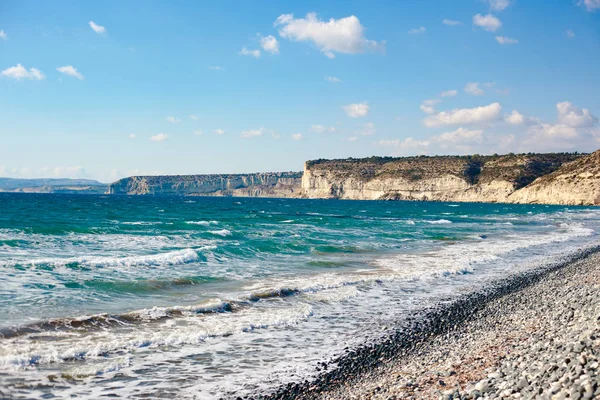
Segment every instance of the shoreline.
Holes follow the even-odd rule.
[[[577,312],[556,294],[562,290],[572,290],[579,280],[566,281],[568,277],[574,278],[581,272],[592,274],[596,279],[588,279],[593,286],[590,296],[595,296],[595,304],[600,304],[600,246],[591,246],[568,256],[561,260],[490,283],[480,290],[466,294],[448,302],[441,302],[428,309],[412,313],[397,326],[394,333],[365,344],[329,361],[320,363],[319,368],[323,371],[313,379],[284,385],[271,394],[246,397],[264,400],[305,399],[399,399],[403,398],[460,399],[481,398],[533,398],[534,392],[524,395],[512,388],[531,389],[532,383],[526,377],[525,368],[521,361],[509,368],[518,377],[521,373],[524,377],[511,383],[500,384],[509,374],[502,371],[502,362],[510,356],[523,337],[533,320],[560,318],[564,311],[554,304],[558,301],[568,316]],[[600,374],[597,354],[588,355],[589,351],[581,351],[574,358],[588,358],[579,372],[590,382],[589,374]],[[558,393],[575,380],[567,378],[557,386],[558,378],[538,383],[543,393],[534,393],[540,398],[550,398],[550,393]],[[576,385],[582,399],[600,398],[600,375],[587,386]],[[528,343],[519,357],[530,356],[536,343]],[[514,318],[519,320],[506,332],[506,324]],[[598,351],[600,335],[592,337]],[[554,361],[549,369],[561,371]],[[558,330],[549,332],[551,343]],[[520,320],[521,314],[534,313]],[[487,354],[479,354],[482,348],[488,350]],[[600,323],[596,323],[596,329],[600,332]],[[494,386],[501,387],[497,394]]]

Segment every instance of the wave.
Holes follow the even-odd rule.
[[[71,268],[92,267],[120,267],[153,266],[176,265],[197,261],[201,258],[196,250],[188,249],[179,250],[156,254],[116,257],[89,256],[70,258],[46,258],[20,261],[18,265],[37,267],[67,267]]]
[[[220,222],[212,220],[211,221],[207,221],[201,220],[203,221],[186,221],[186,224],[195,225],[208,226],[212,225],[216,225]]]
[[[232,232],[230,230],[226,229],[220,229],[222,230],[208,231],[208,232],[212,234],[224,237],[233,235],[232,234]]]
[[[426,221],[426,222],[430,224],[452,224],[452,221],[451,221],[444,219],[438,219],[440,220]]]

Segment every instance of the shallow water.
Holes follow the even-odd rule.
[[[47,395],[95,398],[113,394],[126,398],[145,397],[210,398],[274,389],[279,384],[309,376],[316,371],[317,362],[340,353],[345,348],[379,334],[412,310],[478,287],[487,281],[542,263],[596,241],[600,222],[600,211],[595,208],[515,205],[213,198],[170,198],[0,194],[0,394],[31,399]]]

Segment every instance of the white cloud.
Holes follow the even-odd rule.
[[[484,16],[480,14],[476,14],[473,18],[473,24],[487,31],[493,32],[500,28],[502,25],[501,21],[492,14],[488,14]]]
[[[433,107],[441,101],[442,100],[436,99],[427,99],[429,100],[424,100],[422,104],[420,105],[420,109],[424,112],[428,114],[432,114],[436,112],[435,107]]]
[[[417,34],[424,33],[426,30],[426,28],[422,26],[418,28],[413,28],[408,31],[408,34]]]
[[[105,33],[106,31],[105,27],[97,24],[95,22],[91,21],[90,20],[89,25],[96,33],[101,34]]]
[[[166,140],[170,137],[169,136],[163,133],[159,133],[159,134],[152,136],[151,136],[150,140],[154,141],[158,141],[158,142]]]
[[[416,140],[411,137],[409,137],[403,140],[398,139],[390,140],[381,140],[377,143],[382,146],[389,147],[406,150],[413,149],[425,149],[429,147],[431,143],[428,141]]]
[[[456,90],[448,90],[440,93],[440,96],[443,97],[452,97],[457,95],[458,93],[458,91]]]
[[[336,130],[337,129],[333,126],[329,126],[329,127],[321,125],[313,125],[310,127],[310,131],[313,132],[318,133],[331,132],[335,132]]]
[[[301,140],[303,136],[301,133],[296,133],[291,135],[293,140]]]
[[[460,127],[456,130],[451,132],[446,132],[440,135],[433,138],[433,140],[437,141],[457,143],[458,142],[481,142],[482,138],[483,130],[471,130]]]
[[[598,123],[598,118],[591,113],[588,109],[579,109],[569,102],[561,102],[556,105],[558,113],[558,122],[573,127],[591,127]]]
[[[474,108],[458,109],[440,113],[427,117],[424,121],[424,125],[427,127],[437,127],[447,125],[471,124],[478,123],[489,122],[497,119],[501,111],[501,105],[497,102],[486,106],[482,106]]]
[[[220,66],[209,66],[208,68],[211,70],[220,71],[225,69]]]
[[[275,37],[271,35],[264,37],[260,37],[259,42],[264,51],[268,52],[272,54],[279,54],[279,43]]]
[[[199,136],[203,135],[203,132],[199,130],[195,130],[193,133],[195,134],[193,135]]]
[[[566,34],[568,38],[574,38],[576,36],[573,30],[569,29],[567,31],[566,29]]]
[[[8,38],[8,37],[4,30],[0,30],[0,39],[5,40],[9,39]]]
[[[325,80],[331,83],[342,83],[342,80],[336,77],[331,76],[327,76],[326,78],[325,76]]]
[[[306,41],[313,42],[318,48],[322,52],[329,58],[334,58],[336,53],[353,54],[362,53],[368,50],[375,50],[384,47],[384,42],[379,43],[375,41],[367,39],[364,35],[364,28],[361,24],[358,18],[354,15],[336,20],[332,18],[328,21],[319,20],[316,13],[308,13],[305,18],[294,18],[293,14],[282,14],[275,21],[274,26],[279,27],[279,35],[284,38],[295,41]]]
[[[57,71],[61,72],[63,74],[74,77],[80,80],[84,80],[84,76],[74,67],[69,65],[70,66],[64,66],[57,68]]]
[[[343,106],[343,108],[347,115],[352,118],[357,118],[367,116],[369,112],[369,106],[367,102],[363,102],[361,103],[356,103]]]
[[[247,130],[242,132],[241,137],[244,138],[251,138],[253,137],[262,136],[265,131],[266,130],[262,127],[258,129]]]
[[[129,134],[128,137],[130,139],[135,139],[136,137],[136,135],[134,134]]]
[[[249,50],[245,47],[243,47],[239,54],[245,56],[251,56],[257,58],[259,58],[261,54],[260,50]]]
[[[3,76],[19,80],[21,79],[40,80],[45,78],[44,74],[39,70],[35,68],[31,68],[28,70],[20,64],[17,64],[17,66],[7,68],[0,73]]]
[[[352,137],[348,137],[348,141],[349,141],[353,142],[358,140],[358,137],[356,136],[350,136]]]
[[[503,44],[515,44],[519,43],[519,40],[504,36],[496,36],[495,38],[498,43]]]
[[[533,126],[530,130],[536,140],[545,139],[574,139],[580,136],[579,135],[576,128],[563,124],[549,124],[543,123],[538,125]]]
[[[510,0],[488,0],[490,7],[491,10],[496,11],[502,11],[508,7],[511,3]]]
[[[169,123],[176,124],[180,123],[181,121],[181,120],[173,116],[167,116],[166,119]]]
[[[195,115],[191,114],[190,116],[189,114],[189,118],[194,121],[198,121],[199,119],[200,118]]]
[[[274,132],[272,133],[272,137],[276,140],[280,139],[281,136],[278,134]]]
[[[225,130],[218,128],[220,129],[215,129],[214,133],[215,132],[218,135],[222,135],[226,133]]]
[[[365,124],[364,124],[361,129],[358,133],[363,136],[371,136],[375,134],[376,133],[376,129],[374,123],[370,122]]]
[[[464,91],[472,95],[479,96],[484,94],[485,92],[479,87],[479,83],[475,82],[470,82],[465,85]]]
[[[462,22],[454,20],[446,19],[445,19],[441,22],[444,24],[448,26],[455,26],[462,25]]]
[[[595,11],[595,10],[600,8],[600,0],[582,0],[577,3],[581,6],[585,6],[586,10],[590,12]]]
[[[525,117],[520,113],[513,109],[512,113],[505,116],[505,121],[513,125],[520,125],[524,124],[525,120]]]

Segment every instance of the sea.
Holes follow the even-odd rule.
[[[287,383],[303,381],[319,373],[320,363],[391,331],[408,314],[483,287],[488,282],[555,261],[599,242],[600,208],[538,205],[235,198],[16,194],[0,193],[0,398],[148,398],[215,399],[266,394]]]

